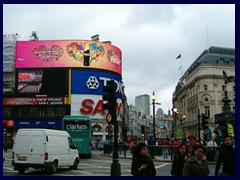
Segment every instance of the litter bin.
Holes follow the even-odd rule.
[[[108,155],[111,151],[111,145],[109,144],[104,144],[104,154],[108,153]]]

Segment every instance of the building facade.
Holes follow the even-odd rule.
[[[11,126],[11,133],[9,126],[8,129],[13,137],[18,128],[36,127],[58,129],[62,129],[62,119],[65,115],[78,116],[88,116],[92,118],[93,139],[99,140],[103,139],[107,139],[112,128],[106,122],[106,112],[103,108],[102,94],[103,95],[102,87],[107,85],[107,82],[113,79],[117,85],[117,118],[120,130],[122,129],[123,107],[122,99],[123,95],[122,68],[121,51],[118,47],[111,45],[111,42],[100,42],[97,35],[97,39],[87,40],[46,40],[44,41],[36,39],[29,41],[21,41],[15,40],[14,42],[4,41],[4,47],[11,45],[11,54],[7,54],[7,47],[3,58],[5,68],[4,75],[4,96],[3,101],[4,121],[4,125]],[[7,79],[10,74],[13,78]],[[10,88],[12,93],[9,93]]]
[[[229,99],[231,100],[230,105],[232,112],[235,112],[235,82],[230,82],[225,86],[223,75],[224,70],[228,76],[235,76],[235,49],[228,48],[214,47],[210,47],[209,49],[204,51],[191,65],[180,79],[177,85],[173,94],[173,107],[177,107],[176,125],[180,127],[180,123],[182,120],[182,125],[185,138],[186,137],[191,134],[194,134],[198,138],[198,111],[201,116],[204,114],[209,117],[209,127],[212,132],[216,127],[214,115],[222,112],[223,106],[224,91],[227,87],[228,95]],[[186,117],[183,120],[183,115]],[[201,131],[201,137],[203,132]]]

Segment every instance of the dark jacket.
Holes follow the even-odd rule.
[[[225,174],[230,175],[235,175],[235,149],[231,146],[223,146],[225,147],[221,148],[216,165],[215,174],[217,176],[218,176],[221,165],[223,165],[222,168],[222,170]]]
[[[182,157],[180,154],[176,154],[178,155],[175,155],[172,165],[171,173],[169,173],[173,176],[182,176],[183,167],[184,167],[186,160],[187,162],[188,157],[185,153]]]
[[[156,174],[156,170],[153,162],[151,158],[148,156],[138,155],[140,156],[134,156],[132,160],[131,174],[134,176],[155,176]],[[139,173],[139,168],[144,164],[148,164],[146,169],[144,170],[146,171],[140,171]]]
[[[196,160],[193,155],[191,158],[187,160],[184,166],[182,175],[185,176],[208,176],[209,174],[209,169],[208,164],[206,159],[203,159],[200,165]]]

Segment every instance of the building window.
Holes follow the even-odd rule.
[[[205,102],[208,102],[209,98],[208,100],[208,97],[205,97],[204,101],[205,99]]]
[[[235,113],[235,106],[233,106],[233,113]]]
[[[3,114],[4,112],[3,116],[4,118],[8,118],[12,117],[12,108],[10,107],[3,107]]]
[[[19,113],[18,117],[25,118],[29,117],[29,108],[27,107],[20,107],[19,112]]]
[[[209,117],[210,117],[210,107],[208,106],[204,106],[205,115]]]
[[[226,88],[226,86],[224,84],[222,87],[223,92]]]
[[[102,132],[102,127],[100,125],[96,124],[92,127],[92,128],[94,132]]]
[[[46,110],[46,117],[54,117],[55,115],[55,108],[53,107],[47,107]]]
[[[208,86],[206,85],[204,85],[204,90],[208,90]]]
[[[62,118],[66,113],[65,107],[57,107],[56,112],[56,117],[58,117]]]
[[[235,86],[233,86],[233,91],[235,91]]]
[[[36,117],[34,118],[39,117],[38,112],[38,108],[36,107],[30,107],[29,110],[29,117]]]

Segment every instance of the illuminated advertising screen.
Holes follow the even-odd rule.
[[[84,70],[72,70],[72,90],[71,94],[89,94],[102,95],[106,93],[102,91],[102,87],[107,85],[107,82],[111,80],[112,79],[116,82],[117,86],[117,97],[121,99],[122,99],[123,87],[122,79],[121,76],[106,72],[96,71]]]
[[[100,69],[112,71],[122,75],[122,59],[121,50],[115,46],[105,43],[93,41],[75,40],[47,40],[45,41],[17,41],[16,48],[16,68],[75,68],[87,68]]]
[[[40,69],[42,70],[36,69],[33,69],[29,70],[18,70],[17,73],[17,94],[20,95],[31,95],[29,96],[36,95],[45,95],[51,97],[61,96],[62,97],[68,95],[68,70],[60,69]]]

